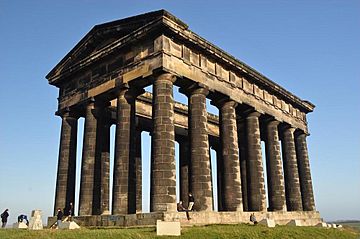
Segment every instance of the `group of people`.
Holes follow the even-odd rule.
[[[71,217],[74,216],[74,208],[73,203],[70,203],[68,207],[64,208],[63,211],[59,207],[57,210],[57,225],[59,226],[62,222],[64,216],[66,217],[68,221],[71,221]]]
[[[9,214],[9,209],[5,209],[3,213],[1,214],[2,228],[5,228],[8,220]],[[26,225],[28,226],[29,225],[29,221],[27,216],[24,214],[22,214],[18,216],[18,223],[20,223],[26,221]]]
[[[193,210],[194,202],[195,202],[193,194],[190,192],[188,196],[188,198],[189,204],[187,208],[184,206],[182,201],[179,201],[178,205],[177,203],[177,211],[180,212],[186,212],[187,219],[189,220],[191,219],[189,215],[189,211],[192,211]]]

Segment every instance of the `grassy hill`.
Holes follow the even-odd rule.
[[[194,238],[198,239],[219,238],[247,238],[251,239],[264,238],[287,238],[291,239],[304,238],[331,238],[338,239],[345,238],[343,239],[360,238],[360,233],[355,230],[347,228],[339,229],[327,228],[305,227],[278,226],[275,228],[269,228],[259,225],[256,226],[252,225],[241,224],[237,225],[215,225],[199,227],[182,228],[182,236],[177,238]],[[78,230],[61,230],[52,230],[48,229],[39,231],[17,230],[12,229],[0,230],[0,239],[16,239],[20,238],[25,239],[39,239],[43,238],[50,239],[81,239],[90,238],[95,239],[122,238],[126,239],[131,238],[157,238],[155,228],[112,229],[84,229],[86,228]],[[160,238],[175,238],[173,237],[163,237]]]

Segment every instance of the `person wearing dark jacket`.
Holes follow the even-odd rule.
[[[7,220],[9,216],[8,210],[9,211],[7,208],[1,215],[2,224],[2,228],[6,228],[5,227],[7,223]]]
[[[62,222],[62,218],[64,214],[63,213],[60,208],[58,208],[57,213],[57,224],[58,228],[59,226]]]

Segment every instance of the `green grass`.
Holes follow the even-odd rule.
[[[345,227],[351,227],[355,229],[360,232],[360,223],[356,222],[343,222],[339,224],[343,225]]]
[[[237,225],[214,225],[208,226],[183,228],[181,238],[193,238],[198,239],[207,238],[275,238],[289,238],[293,239],[300,238],[326,238],[343,239],[359,238],[360,233],[354,230],[344,228],[342,229],[307,227],[278,226],[275,228],[269,228],[259,225],[256,226],[243,224]],[[115,229],[86,229],[85,228],[78,230],[52,230],[48,229],[39,231],[17,230],[14,229],[0,230],[0,239],[36,239],[40,238],[49,239],[85,239],[89,238],[94,239],[99,238],[100,239],[114,238],[119,239],[124,238],[158,238],[154,228]],[[165,237],[163,236],[159,238],[175,238],[173,237]]]

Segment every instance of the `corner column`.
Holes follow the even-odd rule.
[[[188,98],[189,115],[188,122],[189,126],[190,152],[190,157],[191,177],[190,188],[195,200],[194,209],[200,211],[212,211],[213,209],[212,187],[210,158],[209,153],[209,145],[207,123],[206,97],[209,92],[204,88],[195,88],[190,91]]]
[[[135,124],[135,97],[126,85],[124,88],[120,89],[117,99],[117,118],[116,125],[115,148],[113,179],[113,190],[112,213],[113,215],[122,214],[130,214],[136,212],[136,189],[135,166]]]
[[[175,150],[174,112],[173,83],[175,80],[175,76],[168,73],[163,73],[155,78],[153,86],[153,111],[152,115],[153,125],[152,142],[151,177],[150,200],[150,212],[174,212],[177,210],[176,199],[176,179]]]
[[[93,215],[93,204],[94,182],[95,162],[96,140],[96,131],[97,121],[93,111],[95,110],[94,100],[91,100],[86,107],[85,119],[84,134],[83,146],[82,157],[81,178],[80,187],[79,212],[79,216],[89,215]]]
[[[227,101],[222,103],[219,107],[220,111],[220,138],[222,145],[223,173],[222,180],[223,178],[224,209],[228,211],[243,211],[240,166],[238,140],[237,127],[235,107],[237,106],[237,103],[233,101]]]
[[[260,113],[256,112],[252,112],[246,116],[247,140],[247,163],[246,161],[247,170],[248,198],[248,206],[249,211],[266,211],[266,199],[265,188],[262,159],[261,142],[260,134],[259,119]]]
[[[283,130],[282,146],[283,154],[284,173],[285,179],[285,187],[287,210],[290,211],[302,211],[301,193],[300,189],[299,176],[297,162],[295,147],[294,134],[295,129],[291,127],[286,126]]]
[[[281,158],[281,154],[278,128],[279,122],[275,120],[272,120],[267,123],[266,128],[266,156],[267,176],[269,203],[269,211],[285,211],[286,209],[285,191],[283,174]]]
[[[295,138],[297,158],[298,167],[300,180],[301,196],[302,196],[303,210],[306,211],[315,211],[315,205],[313,191],[309,160],[308,153],[306,138],[306,134],[302,132],[295,134]]]
[[[63,209],[70,204],[70,202],[74,203],[75,195],[75,184],[76,162],[77,135],[77,118],[70,116],[69,112],[67,112],[62,115],[62,123],[61,128],[60,143],[57,174],[56,187],[54,209],[54,216],[57,212],[57,208]]]

